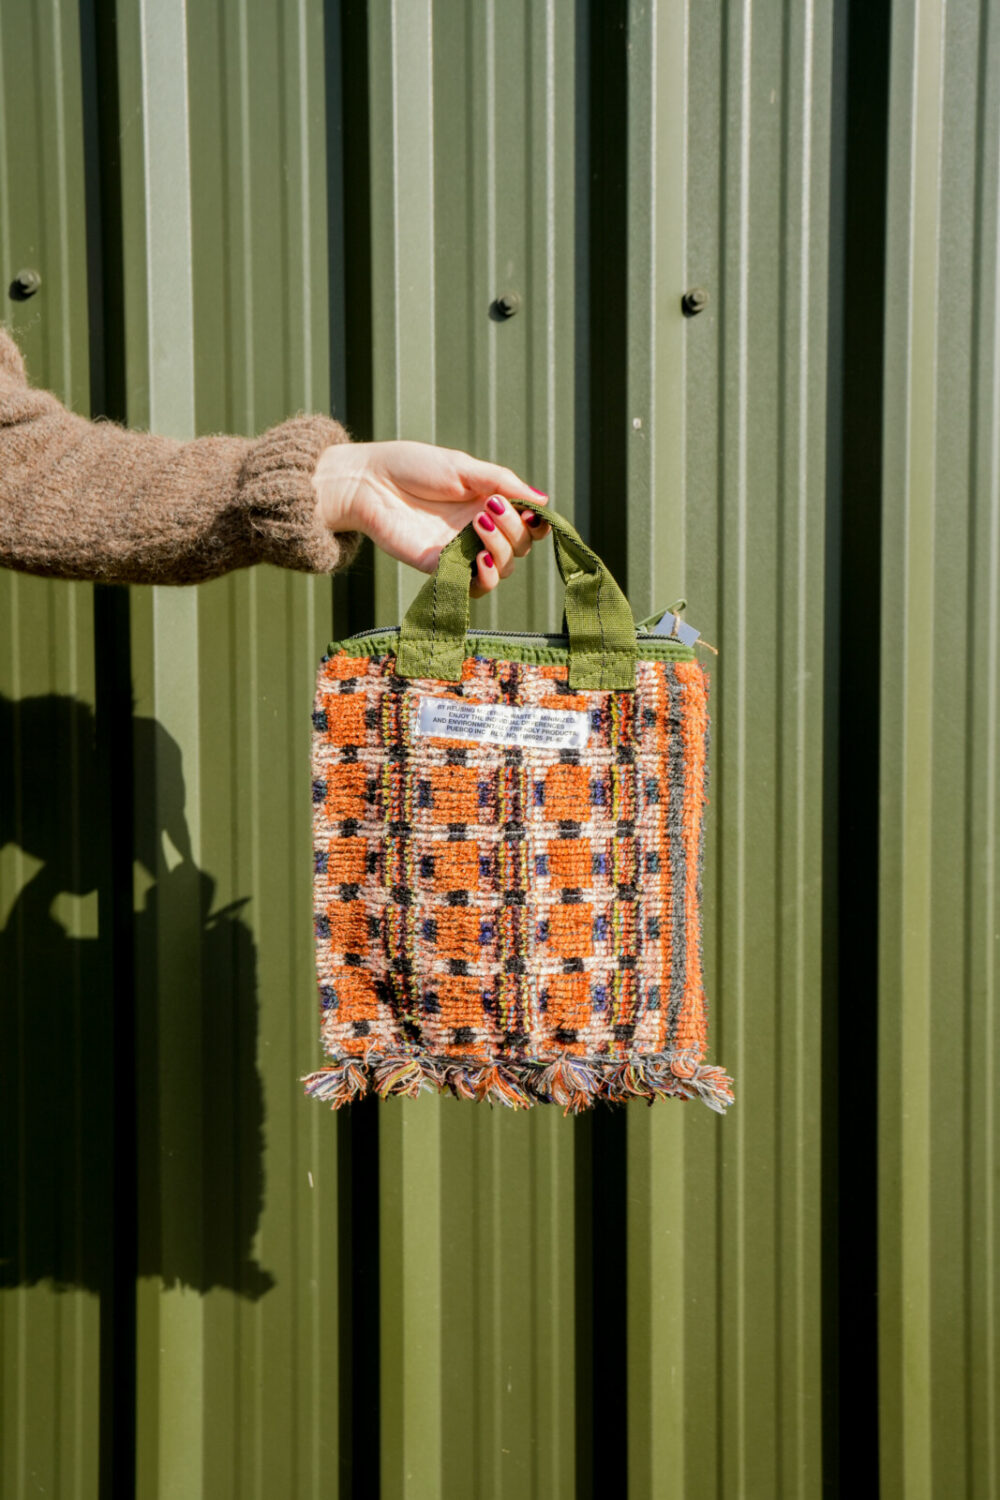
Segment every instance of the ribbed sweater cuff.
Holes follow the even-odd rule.
[[[355,557],[363,537],[359,531],[330,532],[317,518],[317,492],[311,481],[320,455],[330,445],[351,441],[344,427],[332,417],[315,414],[291,417],[254,440],[241,471],[237,488],[237,503],[250,525],[256,559],[296,570],[317,573],[330,573],[346,567]]]

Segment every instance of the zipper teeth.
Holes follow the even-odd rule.
[[[475,629],[466,633],[471,636],[501,639],[541,639],[562,642],[566,642],[566,635],[556,632],[532,632],[502,631],[487,629]],[[375,627],[352,633],[346,640],[360,639],[385,634],[398,634],[401,628],[397,626]],[[637,629],[636,634],[637,639],[646,639],[651,633],[646,629]],[[667,643],[670,638],[663,636],[658,638]],[[678,641],[673,644],[680,645],[684,644]]]

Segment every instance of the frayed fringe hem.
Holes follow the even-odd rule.
[[[371,1092],[384,1099],[397,1095],[415,1097],[424,1090],[450,1091],[455,1097],[501,1104],[511,1108],[528,1108],[537,1103],[562,1104],[565,1114],[578,1114],[602,1100],[613,1103],[642,1098],[650,1104],[661,1097],[697,1098],[721,1115],[734,1100],[732,1079],[719,1067],[697,1064],[680,1055],[662,1054],[624,1061],[579,1059],[567,1056],[548,1063],[518,1060],[486,1065],[407,1054],[360,1059],[348,1058],[325,1067],[302,1079],[307,1094],[338,1109]]]

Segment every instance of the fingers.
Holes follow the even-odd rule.
[[[470,589],[471,597],[481,597],[496,587],[499,581],[499,574],[490,552],[484,549],[477,556],[474,576]]]
[[[473,519],[473,527],[488,552],[492,556],[498,576],[502,578],[509,576],[513,569],[514,555],[513,546],[504,532],[498,527],[495,518],[485,510],[478,513]]]
[[[498,495],[493,495],[487,500],[485,509],[510,542],[516,557],[526,556],[533,541],[541,539],[551,531],[551,526],[533,511],[520,510]]]
[[[540,541],[549,534],[552,528],[544,517],[544,511],[540,514],[533,510],[521,510],[517,515],[523,535],[528,538],[529,545],[534,541]]]
[[[545,536],[552,528],[533,512],[521,511],[507,502],[502,496],[494,494],[487,501],[483,509],[473,519],[473,528],[485,545],[484,551],[479,554],[470,591],[474,598],[494,589],[498,582],[512,573],[516,558],[527,555],[533,541]]]
[[[537,541],[549,535],[552,529],[550,524],[545,521],[543,515],[530,511],[520,511],[520,518],[521,524],[525,529],[530,541]]]
[[[501,578],[509,576],[515,558],[526,556],[533,541],[547,534],[551,529],[547,524],[539,522],[533,515],[534,525],[527,524],[522,513],[499,495],[489,497],[483,509],[473,520],[474,528],[492,553]]]
[[[483,510],[473,518],[473,527],[492,554],[501,578],[507,578],[513,570],[514,559],[527,555],[539,527],[530,528],[523,522],[520,512],[499,496],[494,495],[489,498]]]

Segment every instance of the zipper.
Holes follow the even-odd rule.
[[[528,640],[537,639],[566,644],[568,637],[561,632],[507,631],[484,629],[469,629],[468,635],[508,640]],[[401,626],[375,627],[356,632],[343,640],[353,640],[388,634],[398,634]],[[637,638],[650,635],[647,623],[642,621],[636,628]],[[649,618],[655,621],[662,617],[663,611]]]

